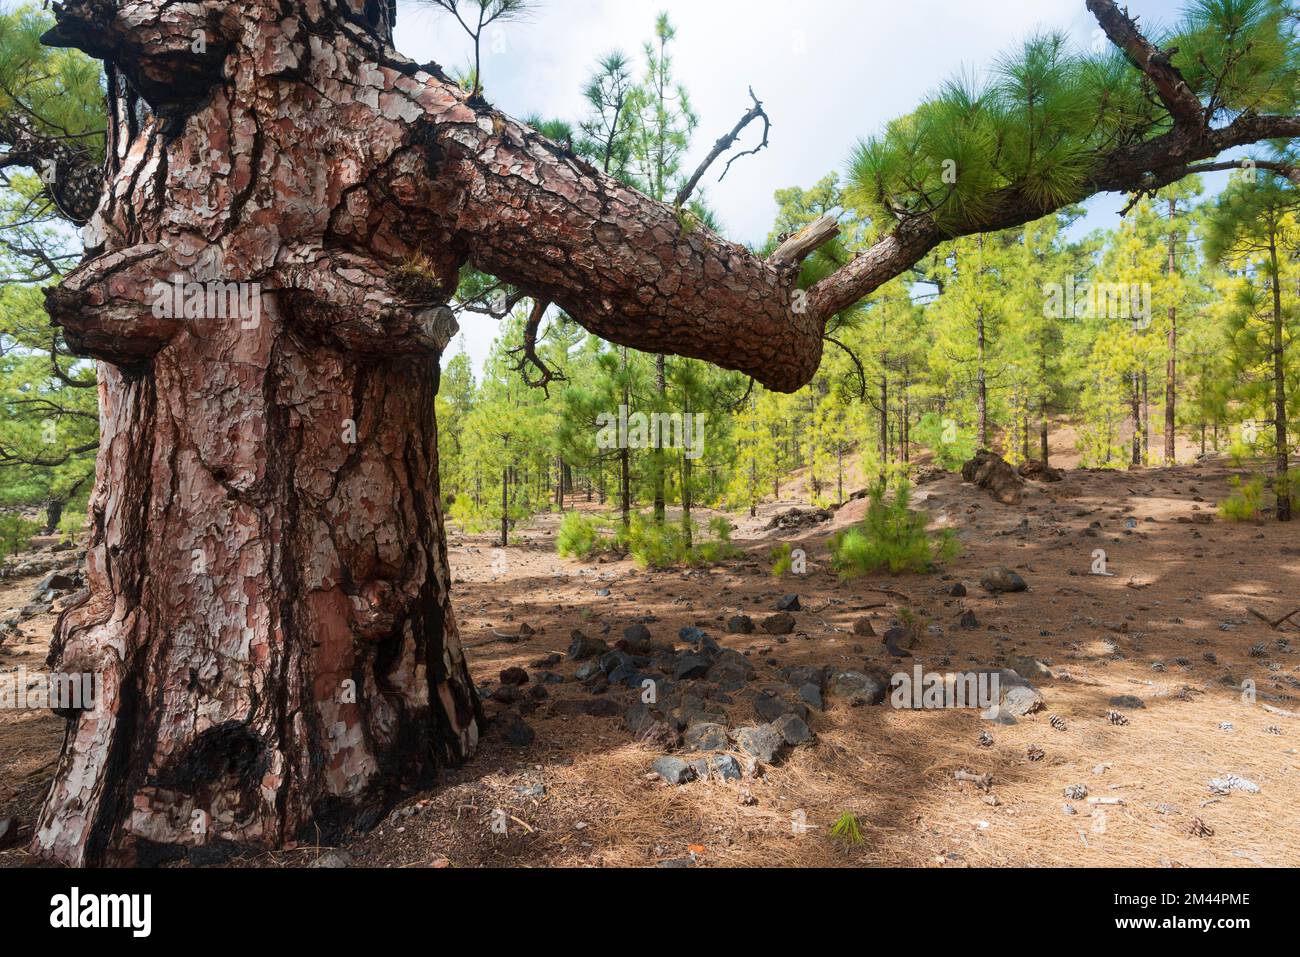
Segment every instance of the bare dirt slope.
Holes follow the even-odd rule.
[[[1006,508],[953,476],[920,486],[917,499],[962,539],[964,554],[938,575],[839,581],[827,567],[825,541],[837,522],[785,537],[761,531],[768,518],[790,506],[769,506],[737,532],[747,557],[709,570],[650,573],[628,561],[582,564],[554,555],[555,517],[540,520],[504,551],[485,538],[453,538],[458,612],[477,683],[514,704],[485,703],[493,722],[476,762],[447,776],[445,787],[407,802],[379,828],[337,853],[306,847],[241,863],[268,865],[493,866],[1067,865],[1294,866],[1300,863],[1300,719],[1299,628],[1272,629],[1249,614],[1249,607],[1277,618],[1300,605],[1300,538],[1293,527],[1225,524],[1214,515],[1231,472],[1212,465],[1130,473],[1070,472],[1059,485],[1031,485],[1023,506]],[[829,697],[807,717],[815,737],[744,780],[668,785],[648,772],[663,743],[638,743],[623,716],[637,695],[626,687],[594,695],[575,680],[579,663],[545,659],[568,652],[572,630],[613,643],[635,622],[644,622],[655,640],[677,642],[682,628],[699,627],[754,666],[753,680],[730,693],[705,680],[688,683],[732,729],[761,724],[754,700],[766,688],[791,698],[780,671],[793,666],[885,672],[1001,666],[1014,654],[1040,659],[1054,676],[1034,679],[1046,708],[1011,725],[992,724],[973,711],[902,711]],[[0,714],[0,814],[30,822],[61,737],[60,722],[48,715]],[[852,633],[864,616],[882,634],[905,606],[924,622],[914,660],[891,659],[878,639]],[[727,634],[728,619],[745,614],[761,624],[789,592],[802,601],[791,636]],[[52,620],[33,619],[0,652],[0,668],[39,664]],[[808,550],[808,576],[772,579],[768,551],[783,540]],[[982,573],[1001,564],[1026,578],[1030,592],[993,597],[978,587]],[[847,849],[826,832],[847,811],[858,816],[863,841]],[[501,671],[518,666],[530,674],[522,692],[497,692]],[[1233,775],[1259,787],[1215,794],[1208,782]],[[954,778],[958,770],[993,776],[989,790]],[[0,592],[0,610],[26,598],[22,584]],[[1111,578],[1091,575],[1097,549],[1105,550]],[[517,713],[536,734],[530,745],[518,745]],[[19,849],[0,854],[10,866],[32,863]],[[1247,678],[1256,684],[1254,703],[1241,691]],[[969,610],[979,626],[958,626]],[[525,624],[534,634],[513,642]],[[949,594],[964,582],[967,598]]]

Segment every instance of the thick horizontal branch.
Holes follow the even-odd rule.
[[[673,206],[653,200],[606,175],[530,129],[495,111],[463,105],[442,111],[412,133],[425,155],[420,171],[434,179],[427,186],[430,206],[437,204],[435,192],[454,180],[462,193],[449,231],[477,268],[560,306],[591,332],[613,342],[645,351],[695,357],[751,375],[772,389],[793,392],[816,372],[822,353],[821,323],[815,316],[793,310],[798,263],[768,261],[742,246],[726,242],[698,222],[681,218]]]

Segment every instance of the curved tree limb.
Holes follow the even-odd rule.
[[[858,396],[859,400],[869,400],[866,372],[862,362],[858,355],[843,342],[831,336],[824,336],[825,340],[840,348],[853,362],[859,382],[859,389]]]
[[[537,353],[538,340],[541,323],[551,303],[542,298],[536,298],[525,328],[523,345],[513,350],[512,354],[521,355],[514,369],[519,372],[527,386],[531,388],[542,388],[549,399],[549,385],[553,382],[567,381],[566,377],[560,370],[551,368]],[[530,367],[538,371],[540,377],[534,380],[529,372]]]

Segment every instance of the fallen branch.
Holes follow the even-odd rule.
[[[493,637],[482,641],[471,643],[465,643],[464,648],[477,648],[501,643],[512,644],[517,644],[529,637],[521,634],[517,635],[511,635],[492,630]]]
[[[911,597],[901,592],[890,589],[869,587],[862,590],[888,595],[901,600],[910,605],[913,601]]]
[[[1281,626],[1300,614],[1300,607],[1279,619],[1275,621],[1270,619],[1256,609],[1247,607],[1247,611],[1252,615],[1261,621],[1267,624],[1274,630],[1280,630]]]
[[[954,775],[955,779],[959,782],[966,782],[971,783],[980,789],[986,792],[990,791],[993,784],[993,778],[991,774],[981,774],[977,775],[964,770],[957,770]]]

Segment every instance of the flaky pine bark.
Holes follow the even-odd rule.
[[[100,709],[70,715],[69,735],[33,842],[37,853],[69,863],[122,863],[331,838],[374,821],[404,792],[474,753],[482,719],[455,628],[438,495],[434,403],[440,354],[456,331],[446,307],[467,262],[565,310],[592,332],[625,346],[710,360],[784,392],[799,388],[818,370],[826,320],[907,269],[949,236],[924,216],[907,220],[838,274],[796,296],[800,259],[835,234],[834,223],[817,222],[765,260],[630,189],[456,87],[433,65],[420,67],[390,49],[390,4],[376,0],[66,0],[46,41],[107,60],[112,102],[107,187],[86,232],[88,260],[49,296],[49,310],[72,348],[101,360],[103,437],[91,510],[90,599],[61,616],[51,663],[60,670],[100,672],[105,690]],[[1124,189],[1170,181],[1227,147],[1287,133],[1289,118],[1251,116],[1215,132],[1183,129],[1098,159],[1092,189]],[[234,284],[257,295],[257,314],[159,309],[159,287],[180,282]],[[1049,213],[1010,189],[960,232],[1005,228]]]

